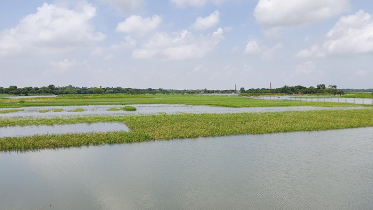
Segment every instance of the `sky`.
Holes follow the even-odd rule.
[[[335,85],[339,88],[373,88],[373,1],[358,0],[167,0],[3,0],[0,3],[0,88],[15,85],[19,87],[40,87],[52,84],[56,86],[99,87],[161,88],[170,89],[234,89],[235,85],[239,88],[268,88],[271,82],[273,88],[300,85],[308,87],[320,84]]]

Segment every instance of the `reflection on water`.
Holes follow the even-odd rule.
[[[38,134],[40,135],[47,134],[53,134],[76,133],[100,132],[119,131],[129,131],[128,127],[122,123],[93,123],[91,124],[81,123],[79,124],[75,124],[55,125],[25,126],[4,127],[0,127],[0,138],[3,137],[30,136]]]
[[[361,128],[316,132],[304,132],[220,137],[148,142],[128,144],[53,150],[43,150],[38,152],[16,153],[0,153],[0,209],[370,209],[373,205],[372,193],[373,179],[373,128]]]
[[[255,112],[269,112],[292,111],[320,110],[325,109],[357,109],[362,107],[343,107],[339,108],[333,107],[312,107],[308,106],[288,107],[261,107],[239,108],[224,107],[204,106],[178,105],[152,104],[154,105],[130,105],[137,108],[137,110],[129,112],[123,111],[108,111],[108,109],[113,108],[119,108],[124,106],[114,105],[106,105],[84,106],[60,106],[38,107],[22,107],[23,111],[4,114],[0,114],[0,117],[44,117],[67,116],[96,115],[135,115],[167,113],[167,114],[190,113],[232,113]],[[70,112],[76,109],[81,108],[85,110],[82,112]],[[62,112],[53,112],[57,109],[62,109]],[[11,108],[1,108],[0,110],[8,110]],[[44,113],[40,113],[40,111],[44,111],[47,110],[51,110]]]

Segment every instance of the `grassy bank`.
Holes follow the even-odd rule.
[[[123,122],[130,128],[131,132],[119,132],[97,133],[53,135],[38,135],[30,137],[12,137],[0,138],[0,151],[23,151],[47,148],[76,147],[94,145],[126,143],[154,140],[164,140],[178,138],[188,138],[244,134],[256,134],[299,131],[306,131],[366,127],[373,127],[373,109],[359,109],[357,110],[332,110],[262,113],[217,114],[190,114],[168,115],[126,116],[97,116],[87,117],[65,118],[31,119],[33,118],[14,118],[4,119],[0,121],[0,127],[11,126],[67,124],[105,122]]]
[[[373,98],[373,94],[370,92],[349,92],[347,93],[341,97],[345,98]]]
[[[223,106],[224,107],[273,107],[296,106],[316,106],[323,107],[354,106],[358,106],[354,104],[344,103],[318,102],[289,101],[253,99],[251,98],[235,96],[215,96],[193,95],[165,95],[161,94],[157,95],[137,95],[115,94],[108,95],[63,95],[51,98],[29,98],[20,100],[18,99],[0,99],[0,108],[15,108],[41,106],[72,106],[95,105],[120,105],[143,104],[175,104],[198,105]]]

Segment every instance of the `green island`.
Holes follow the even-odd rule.
[[[51,118],[17,117],[1,118],[0,127],[39,125],[52,125],[107,122],[121,122],[128,126],[130,131],[109,132],[37,135],[26,137],[6,137],[0,138],[0,151],[23,151],[72,147],[139,142],[154,140],[161,140],[217,136],[245,134],[257,134],[302,131],[310,131],[364,127],[373,127],[373,109],[371,105],[359,105],[347,103],[290,101],[275,101],[236,96],[177,95],[167,95],[161,94],[149,95],[103,94],[92,94],[90,95],[62,95],[52,98],[32,98],[22,99],[24,103],[20,103],[15,99],[0,99],[0,107],[4,108],[13,107],[19,108],[24,107],[31,107],[95,105],[159,104],[177,104],[200,105],[231,107],[273,107],[296,106],[335,107],[337,109],[329,110],[299,111],[252,113],[216,114],[169,114],[147,115],[115,116],[104,115],[98,116],[56,117]],[[361,107],[358,109],[338,109],[338,107]],[[78,108],[72,111],[81,111],[84,109]],[[20,109],[13,110],[22,111]]]

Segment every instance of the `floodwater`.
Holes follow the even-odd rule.
[[[288,96],[263,96],[257,98],[271,100],[282,100],[301,101],[305,101],[322,102],[326,102],[343,103],[364,104],[369,105],[373,105],[373,97],[372,99],[368,98],[338,98],[340,97],[332,98],[317,97],[315,98],[300,97]]]
[[[17,99],[30,98],[35,98],[50,97],[57,97],[57,95],[37,95],[33,96],[5,96],[5,98],[13,99]]]
[[[17,137],[37,135],[55,134],[74,133],[102,132],[117,131],[129,131],[129,128],[125,124],[121,123],[93,123],[89,124],[85,123],[81,123],[77,124],[72,124],[56,125],[24,126],[0,127],[0,138],[5,137]]]
[[[83,106],[59,106],[37,107],[28,107],[16,108],[18,109],[24,109],[24,111],[2,114],[0,114],[0,118],[3,117],[45,117],[68,116],[97,115],[147,115],[164,113],[169,114],[191,113],[195,113],[199,114],[204,113],[233,113],[256,112],[270,112],[293,111],[319,110],[326,109],[358,109],[362,107],[342,107],[338,108],[334,107],[314,107],[308,106],[286,107],[262,107],[240,108],[205,106],[179,105],[153,104],[148,105],[130,105],[137,108],[137,111],[108,111],[109,108],[119,108],[124,106],[116,105],[105,105]],[[83,108],[84,112],[68,112],[77,108]],[[0,111],[5,110],[14,110],[15,108],[0,108]],[[54,109],[62,109],[62,112],[54,112]],[[45,113],[40,113],[41,110],[50,110]]]
[[[373,128],[352,129],[311,132],[302,132],[256,135],[246,135],[149,142],[52,150],[42,150],[37,152],[17,153],[0,153],[0,209],[74,209],[87,210],[102,209],[106,210],[119,209],[263,209],[373,209]]]

